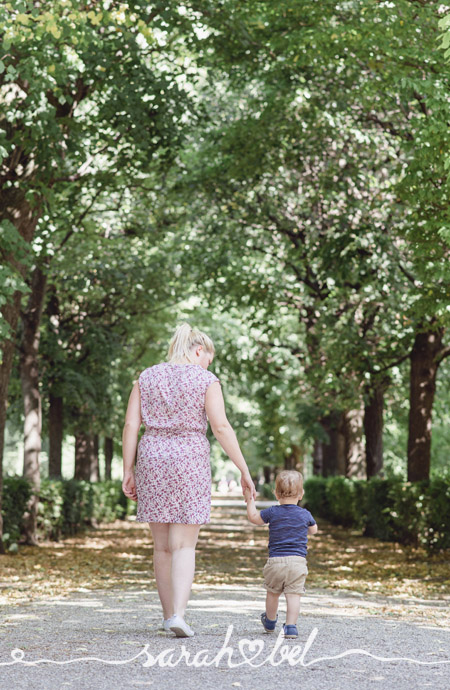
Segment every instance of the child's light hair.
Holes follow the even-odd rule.
[[[213,341],[206,334],[199,330],[191,327],[188,323],[182,323],[176,330],[169,344],[168,357],[169,362],[174,363],[182,363],[185,358],[190,362],[194,363],[192,360],[191,349],[195,346],[201,345],[207,353],[214,354],[215,351]]]
[[[294,497],[301,494],[303,487],[303,477],[301,473],[295,470],[282,470],[276,477],[275,485],[276,495],[280,498]]]

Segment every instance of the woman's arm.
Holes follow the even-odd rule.
[[[209,385],[206,392],[205,401],[205,409],[214,435],[225,452],[241,472],[241,483],[243,492],[246,486],[251,490],[253,498],[256,498],[256,491],[245,460],[240,449],[235,433],[227,418],[225,410],[225,406],[220,383],[217,381]]]
[[[139,429],[142,423],[140,404],[140,394],[138,381],[134,385],[130,395],[123,430],[122,440],[123,452],[123,479],[122,488],[125,495],[133,500],[137,500],[137,496],[134,475],[134,467]]]
[[[313,525],[308,526],[308,535],[313,535],[317,533],[318,529],[318,528],[317,524]]]

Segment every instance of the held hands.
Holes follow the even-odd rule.
[[[243,491],[245,502],[248,503],[252,500],[252,495],[251,490],[250,488],[246,486]]]
[[[246,502],[251,499],[256,499],[256,490],[253,482],[249,473],[241,475],[241,485],[244,497]]]
[[[137,501],[137,495],[135,481],[134,472],[128,472],[124,474],[122,486],[123,493],[129,498],[134,501]]]

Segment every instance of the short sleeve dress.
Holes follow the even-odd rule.
[[[164,362],[145,369],[139,376],[139,385],[141,401],[141,413],[145,431],[138,444],[135,477],[137,496],[137,522],[204,524],[210,522],[211,492],[210,444],[206,436],[207,422],[205,407],[205,396],[207,388],[219,378],[198,364],[175,364]]]

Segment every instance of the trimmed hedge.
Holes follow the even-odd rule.
[[[134,512],[135,504],[124,495],[120,481],[108,481],[93,483],[77,480],[56,480],[44,479],[41,483],[38,507],[37,530],[39,538],[57,540],[63,536],[72,535],[89,526],[94,526],[102,522],[110,522],[116,519],[125,519],[127,515]],[[24,477],[4,477],[2,498],[3,532],[3,539],[6,547],[11,551],[16,551],[18,542],[22,533],[22,522],[27,503],[32,493],[31,485]]]
[[[415,483],[405,482],[397,478],[389,479],[372,478],[368,481],[364,480],[354,480],[339,476],[327,477],[312,477],[304,482],[305,493],[302,503],[314,516],[322,517],[335,524],[361,529],[364,535],[386,541],[393,541],[406,545],[423,546],[429,554],[450,548],[450,481],[445,479],[434,479]]]
[[[3,541],[6,547],[11,551],[16,551],[21,532],[22,521],[28,501],[32,493],[31,485],[27,480],[20,476],[12,476],[3,478],[2,505],[3,529]]]
[[[364,535],[386,541],[394,541],[405,545],[422,546],[431,554],[450,548],[450,480],[441,478],[414,483],[393,479],[352,480],[342,476],[324,478],[314,476],[304,482],[305,493],[302,503],[315,517],[322,517],[335,524],[361,529]],[[94,483],[75,480],[47,480],[42,480],[38,508],[38,534],[41,538],[57,540],[63,536],[72,535],[89,526],[124,518],[135,511],[135,503],[124,496],[120,481],[109,481]],[[32,490],[28,481],[21,476],[4,477],[2,510],[4,543],[10,551],[16,551],[22,532],[22,521]],[[274,498],[272,485],[264,485],[261,492],[268,498]]]

